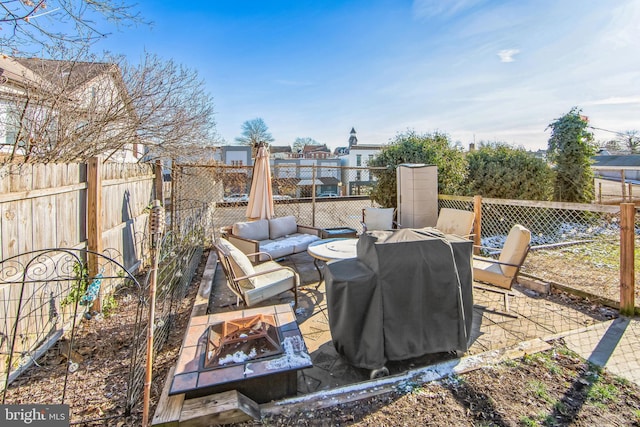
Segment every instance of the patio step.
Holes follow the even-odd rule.
[[[175,366],[172,366],[169,371],[162,390],[151,424],[153,426],[170,427],[174,427],[178,426],[181,411],[184,400],[184,394],[169,396],[168,393],[175,370]]]
[[[256,420],[260,418],[260,408],[257,403],[235,390],[232,390],[220,393],[187,400],[184,401],[178,424],[181,427],[194,427],[245,422],[251,420]]]
[[[192,399],[185,399],[185,394],[180,394],[169,396],[168,392],[175,369],[173,366],[169,371],[151,423],[155,427],[187,427],[206,426],[218,424],[230,424],[253,420],[260,418],[260,408],[257,403],[235,390],[220,393]]]

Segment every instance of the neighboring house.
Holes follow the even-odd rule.
[[[21,155],[26,154],[37,156],[46,153],[54,153],[55,158],[72,158],[87,152],[86,148],[90,143],[94,148],[92,152],[104,150],[98,154],[108,155],[111,161],[137,162],[144,155],[144,146],[133,136],[122,138],[126,128],[127,135],[136,135],[131,130],[137,121],[135,112],[130,110],[127,93],[120,70],[115,64],[48,60],[36,58],[15,58],[0,56],[0,153]],[[69,141],[81,141],[74,145]],[[87,146],[81,146],[84,140]]]
[[[352,127],[349,140],[349,151],[347,155],[347,166],[357,168],[365,168],[369,167],[369,162],[376,157],[385,146],[376,144],[359,144],[356,135],[356,131]],[[346,184],[347,195],[363,195],[368,194],[372,186],[375,184],[376,180],[372,173],[366,169],[357,169],[350,171]]]
[[[325,159],[329,158],[333,156],[330,150],[325,143],[321,145],[305,145],[300,153],[300,157],[307,159]]]
[[[287,184],[295,184],[295,194],[286,194],[295,197],[311,197],[314,186],[317,195],[325,193],[332,193],[339,194],[340,186],[340,160],[336,158],[332,159],[315,159],[293,158],[291,159],[276,159],[272,160],[272,178],[276,181],[276,186],[287,187]],[[315,171],[315,182],[314,179],[314,168],[311,166],[316,166]]]
[[[623,174],[626,181],[636,181],[640,182],[640,155],[597,155],[592,158],[594,159],[593,168],[597,177],[601,177],[606,179],[621,180]]]
[[[252,147],[248,145],[228,145],[220,147],[222,152],[221,160],[225,165],[236,166],[252,166]]]
[[[273,146],[273,145],[269,147],[270,158],[273,159],[286,159],[291,157],[292,155],[292,150],[291,146]]]
[[[355,128],[352,127],[351,131],[350,132],[350,136],[348,142],[348,146],[344,146],[338,147],[334,150],[334,154],[337,156],[345,156],[349,154],[349,151],[352,146],[357,144],[357,138]]]

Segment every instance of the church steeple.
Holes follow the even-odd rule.
[[[357,141],[356,132],[353,126],[350,132],[349,144],[349,148],[350,148],[355,145],[357,145]]]

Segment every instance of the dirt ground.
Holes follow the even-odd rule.
[[[425,384],[404,384],[392,393],[356,402],[320,410],[302,412],[264,419],[259,422],[245,423],[245,426],[460,426],[640,426],[640,388],[602,372],[567,350],[559,340],[552,350],[494,366],[490,366],[442,381]]]
[[[640,426],[640,388],[600,371],[568,351],[559,340],[552,350],[495,366],[490,366],[443,381],[425,384],[403,384],[392,393],[325,409],[287,414],[243,424],[249,426],[461,426]],[[127,330],[131,327],[131,316],[136,306],[124,300],[119,302],[116,316],[106,318],[103,322],[89,322],[78,331],[78,340],[84,344],[78,349],[87,358],[74,376],[82,382],[69,390],[65,402],[71,405],[72,421],[86,426],[142,426],[142,401],[135,407],[132,415],[124,418],[122,413],[128,358]],[[208,254],[205,253],[186,296],[177,309],[174,326],[165,345],[155,359],[149,418],[152,418],[169,369],[175,364]],[[53,351],[40,361],[42,366],[12,385],[8,393],[20,402],[29,403],[54,401],[56,396],[48,396],[45,384],[58,382],[66,367],[65,361]],[[107,324],[109,330],[101,331]],[[580,301],[564,296],[568,300]]]
[[[494,366],[490,366],[442,381],[425,384],[403,384],[392,393],[320,410],[298,412],[242,424],[243,427],[264,426],[472,426],[640,426],[640,388],[623,380],[611,376],[567,350],[560,339],[555,342],[552,350]],[[586,303],[579,298],[560,293],[552,297],[577,304]],[[591,302],[586,302],[597,313]]]

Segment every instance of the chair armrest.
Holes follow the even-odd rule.
[[[322,231],[318,228],[310,226],[301,225],[297,225],[297,232],[300,233],[314,235],[319,237],[321,232]]]
[[[296,271],[292,267],[284,266],[275,267],[267,270],[254,273],[253,274],[236,277],[234,277],[234,281],[238,282],[242,280],[256,277],[270,273],[283,270],[288,270],[293,273],[296,281],[296,285],[298,285],[297,280],[298,275]]]
[[[264,255],[269,259],[266,261],[273,261],[273,258],[271,254],[267,252],[263,251],[259,251],[257,252],[245,254],[248,257],[255,257],[253,258],[259,261],[259,255]]]
[[[502,262],[492,258],[474,256],[473,259],[474,260],[482,261],[486,262],[490,262],[490,263],[502,265],[515,267],[519,268],[520,266],[521,265],[510,263]]]
[[[242,238],[232,234],[227,235],[227,240],[242,252],[247,255],[256,253],[260,251],[259,241],[251,239]],[[256,262],[257,257],[252,258],[252,262]]]

